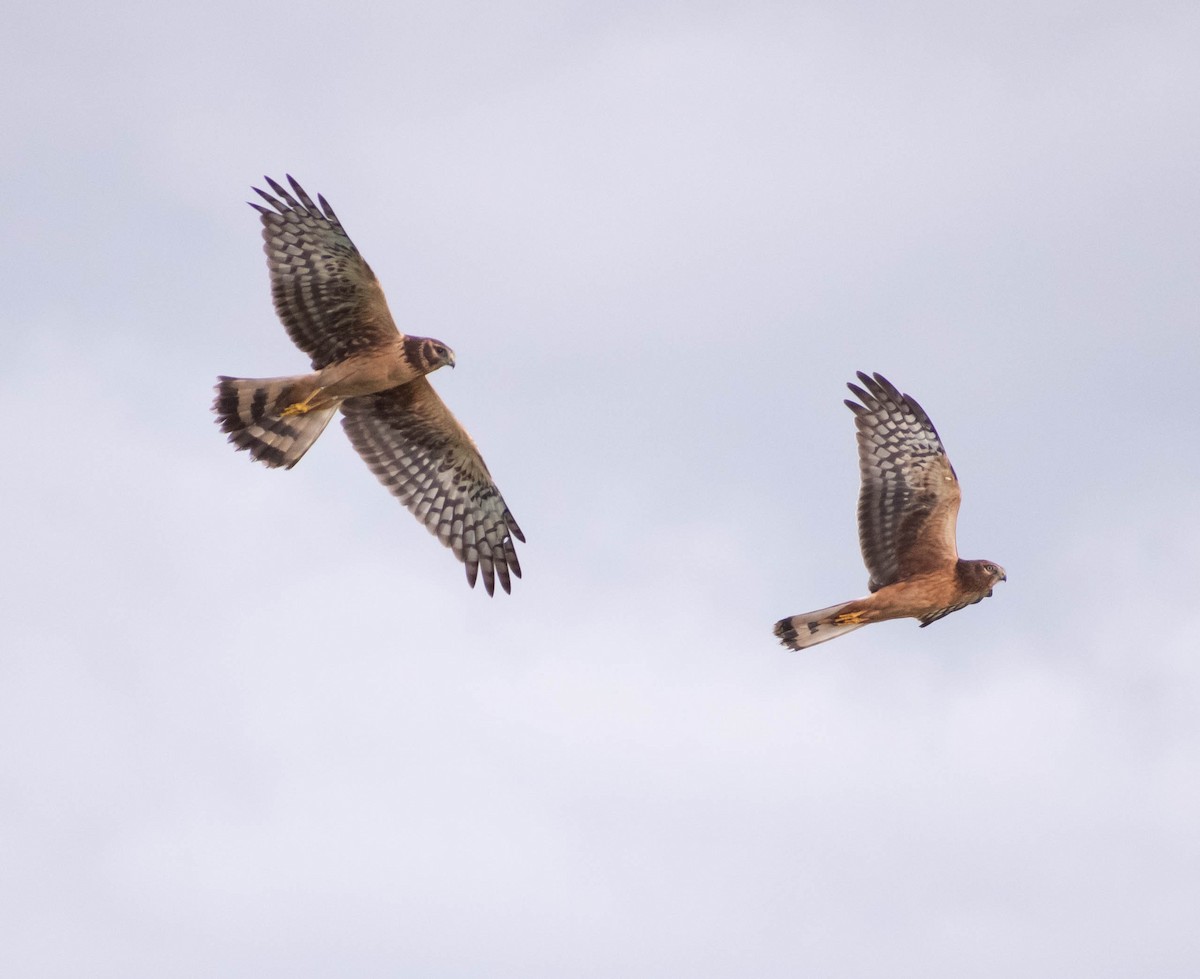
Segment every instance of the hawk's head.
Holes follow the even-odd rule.
[[[977,562],[984,577],[986,582],[986,588],[985,597],[991,597],[993,592],[993,587],[998,583],[1002,581],[1006,581],[1007,577],[1004,568],[990,561],[983,560]]]
[[[455,363],[454,351],[441,341],[430,338],[406,338],[409,349],[408,358],[424,373],[430,373],[443,366],[454,367]]]
[[[1005,569],[989,560],[959,560],[957,568],[957,574],[963,593],[975,595],[970,605],[992,595],[994,586],[999,582],[1007,580]]]

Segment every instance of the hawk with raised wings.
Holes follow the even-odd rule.
[[[265,178],[275,195],[253,188],[270,207],[251,203],[260,213],[275,309],[293,342],[311,358],[313,373],[265,379],[219,378],[213,409],[232,443],[269,467],[291,468],[302,458],[338,410],[352,444],[381,482],[464,564],[472,588],[481,569],[487,594],[493,594],[496,580],[509,593],[512,575],[522,576],[512,538],[525,539],[473,442],[430,385],[426,375],[455,361],[453,350],[440,340],[403,335],[396,327],[378,281],[322,195],[316,204],[290,175],[291,193],[271,178]]]
[[[881,374],[856,373],[863,386],[847,384],[860,402],[844,401],[855,414],[861,479],[858,513],[859,536],[863,558],[870,575],[869,596],[779,621],[773,629],[785,647],[800,649],[819,644],[874,622],[910,617],[918,619],[922,627],[993,594],[993,586],[1007,578],[1004,569],[990,560],[960,560],[956,546],[956,522],[961,496],[958,480],[929,416],[913,398],[900,392]]]

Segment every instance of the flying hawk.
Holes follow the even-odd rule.
[[[861,478],[858,519],[862,555],[870,575],[869,596],[778,621],[773,632],[788,648],[801,649],[833,639],[870,623],[908,617],[919,619],[922,627],[991,595],[996,583],[1007,580],[1004,568],[988,560],[962,560],[957,555],[955,527],[961,496],[958,480],[931,420],[916,400],[900,392],[881,374],[856,373],[866,390],[852,383],[847,385],[861,402],[844,401],[855,414]]]
[[[311,358],[313,373],[265,379],[219,378],[213,409],[230,442],[267,466],[289,468],[297,464],[340,408],[343,426],[356,450],[383,484],[463,563],[472,588],[481,568],[486,592],[493,595],[497,578],[505,592],[511,591],[511,575],[522,576],[512,538],[525,539],[473,442],[431,386],[425,375],[455,362],[453,351],[440,340],[403,335],[396,327],[378,281],[322,195],[316,205],[299,184],[288,175],[292,193],[268,177],[267,182],[275,195],[253,188],[270,207],[251,203],[260,213],[275,310],[294,343]]]

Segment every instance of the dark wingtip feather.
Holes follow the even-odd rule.
[[[875,400],[866,390],[852,383],[847,383],[848,389],[864,404],[860,405],[855,405],[848,400],[845,402],[853,408],[864,408],[864,410],[869,410],[871,402]]]
[[[508,565],[502,560],[495,564],[495,570],[501,586],[503,590],[506,594],[511,594],[511,582]]]
[[[307,193],[294,177],[288,174],[287,178],[293,190],[306,210],[310,213],[317,214],[317,208]]]
[[[885,377],[877,371],[874,375],[875,386],[879,389],[889,398],[899,405],[903,405],[906,400],[908,400],[908,396],[902,393]]]
[[[909,394],[902,392],[885,377],[881,374],[875,373],[875,379],[888,395],[899,407],[908,409],[925,425],[932,431],[937,432],[927,413],[916,399]]]
[[[256,193],[276,210],[280,213],[285,213],[288,208],[283,202],[260,188],[256,187],[251,188]],[[249,202],[253,208],[255,207],[265,214],[271,213],[254,202]]]
[[[292,209],[299,209],[301,206],[297,200],[278,182],[268,176],[264,176],[264,178],[275,193],[279,195]]]
[[[847,387],[866,403],[868,399],[878,402],[890,401],[900,407],[909,406],[918,410],[922,411],[916,401],[910,395],[903,393],[881,373],[876,372],[872,375],[868,375],[864,372],[858,370],[857,377],[866,386],[866,391],[852,383],[848,383]]]
[[[858,372],[858,376],[868,391],[870,391],[875,400],[880,401],[887,397],[887,388],[877,380],[881,375],[877,374],[870,376],[862,372]]]
[[[324,213],[325,217],[332,222],[336,224],[341,224],[336,214],[323,195],[318,194],[317,200]]]

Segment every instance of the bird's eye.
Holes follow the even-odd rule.
[[[995,565],[991,564],[987,564],[984,569],[990,574],[996,573],[997,569]]]

